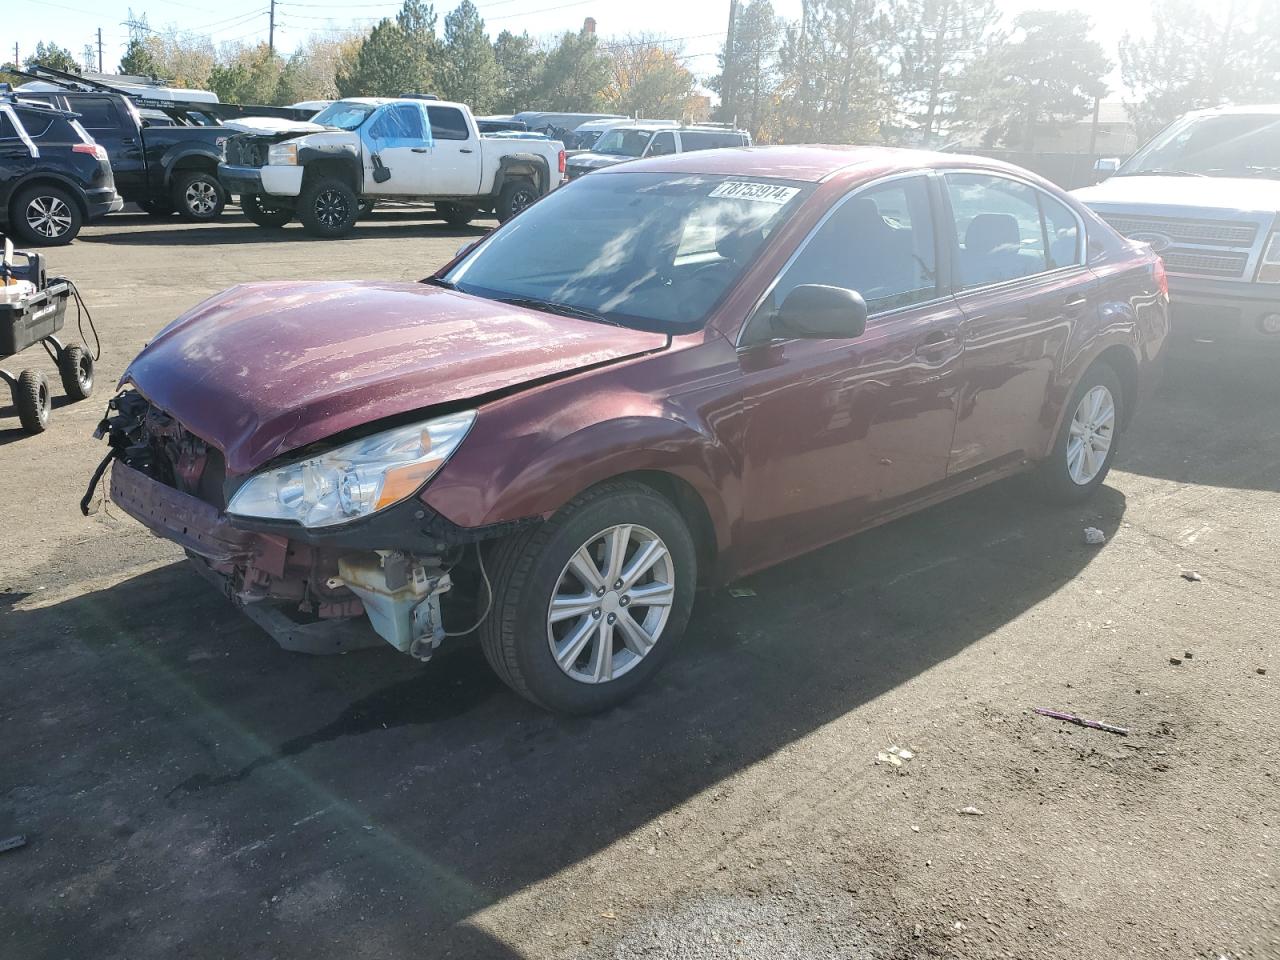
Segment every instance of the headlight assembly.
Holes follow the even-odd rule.
[[[272,144],[268,149],[267,160],[267,165],[297,165],[297,144],[290,142]]]
[[[461,443],[475,419],[475,411],[466,411],[374,434],[310,458],[264,471],[251,477],[236,492],[228,505],[227,514],[249,518],[295,521],[309,528],[325,527],[364,517],[413,495],[443,465]]]

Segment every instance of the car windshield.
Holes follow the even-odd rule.
[[[622,173],[585,177],[545,197],[491,236],[443,278],[444,282],[472,295],[517,302],[554,312],[570,312],[638,329],[677,334],[699,329],[716,303],[736,283],[770,234],[791,216],[812,187],[783,180],[647,173]]]
[[[347,130],[354,130],[360,127],[377,108],[375,104],[369,104],[345,101],[338,101],[325,108],[313,118],[312,122],[322,125]]]
[[[605,154],[633,157],[641,157],[652,135],[652,131],[631,129],[614,129],[604,133],[597,142],[593,152]]]
[[[1231,177],[1252,176],[1280,179],[1280,114],[1220,114],[1183,119],[1172,124],[1120,168],[1117,175],[1126,176],[1169,174],[1188,174]]]

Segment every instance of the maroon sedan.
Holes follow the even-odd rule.
[[[1149,388],[1167,331],[1167,290],[1160,259],[1122,238],[1064,192],[1018,169],[985,160],[874,148],[779,147],[688,153],[599,171],[547,196],[424,282],[251,283],[219,294],[166,327],[131,364],[102,428],[111,442],[112,500],[155,532],[174,541],[286,647],[316,652],[384,641],[425,660],[448,638],[477,633],[492,667],[515,691],[552,710],[587,712],[619,703],[675,653],[699,584],[722,583],[1005,476],[1034,469],[1054,499],[1080,502],[1103,482],[1138,397]]]

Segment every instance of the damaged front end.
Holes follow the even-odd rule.
[[[269,513],[283,511],[325,479],[313,468],[316,458],[285,464],[245,477],[228,477],[221,451],[196,436],[133,389],[113,397],[95,436],[107,439],[111,449],[94,476],[81,507],[86,511],[106,468],[111,467],[110,499],[154,533],[181,545],[194,565],[286,649],[310,653],[334,653],[385,642],[420,660],[429,660],[446,636],[445,620],[473,625],[484,594],[480,541],[506,532],[495,528],[471,530],[453,525],[415,497],[424,470],[382,471],[408,491],[402,498],[352,521],[316,515],[320,507],[311,506],[312,527]],[[379,482],[377,496],[394,496],[398,489],[357,462],[341,478],[331,511],[358,509],[371,492],[360,485]],[[227,507],[245,502],[260,515],[248,518]],[[377,434],[361,443],[368,448],[389,434]],[[272,495],[284,506],[264,505]],[[294,479],[300,468],[310,468],[310,473]],[[421,444],[430,445],[424,428]]]

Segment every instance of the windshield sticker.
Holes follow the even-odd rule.
[[[784,205],[800,192],[799,188],[765,183],[736,181],[725,181],[720,184],[708,195],[712,198],[722,198],[741,199],[777,205]]]

